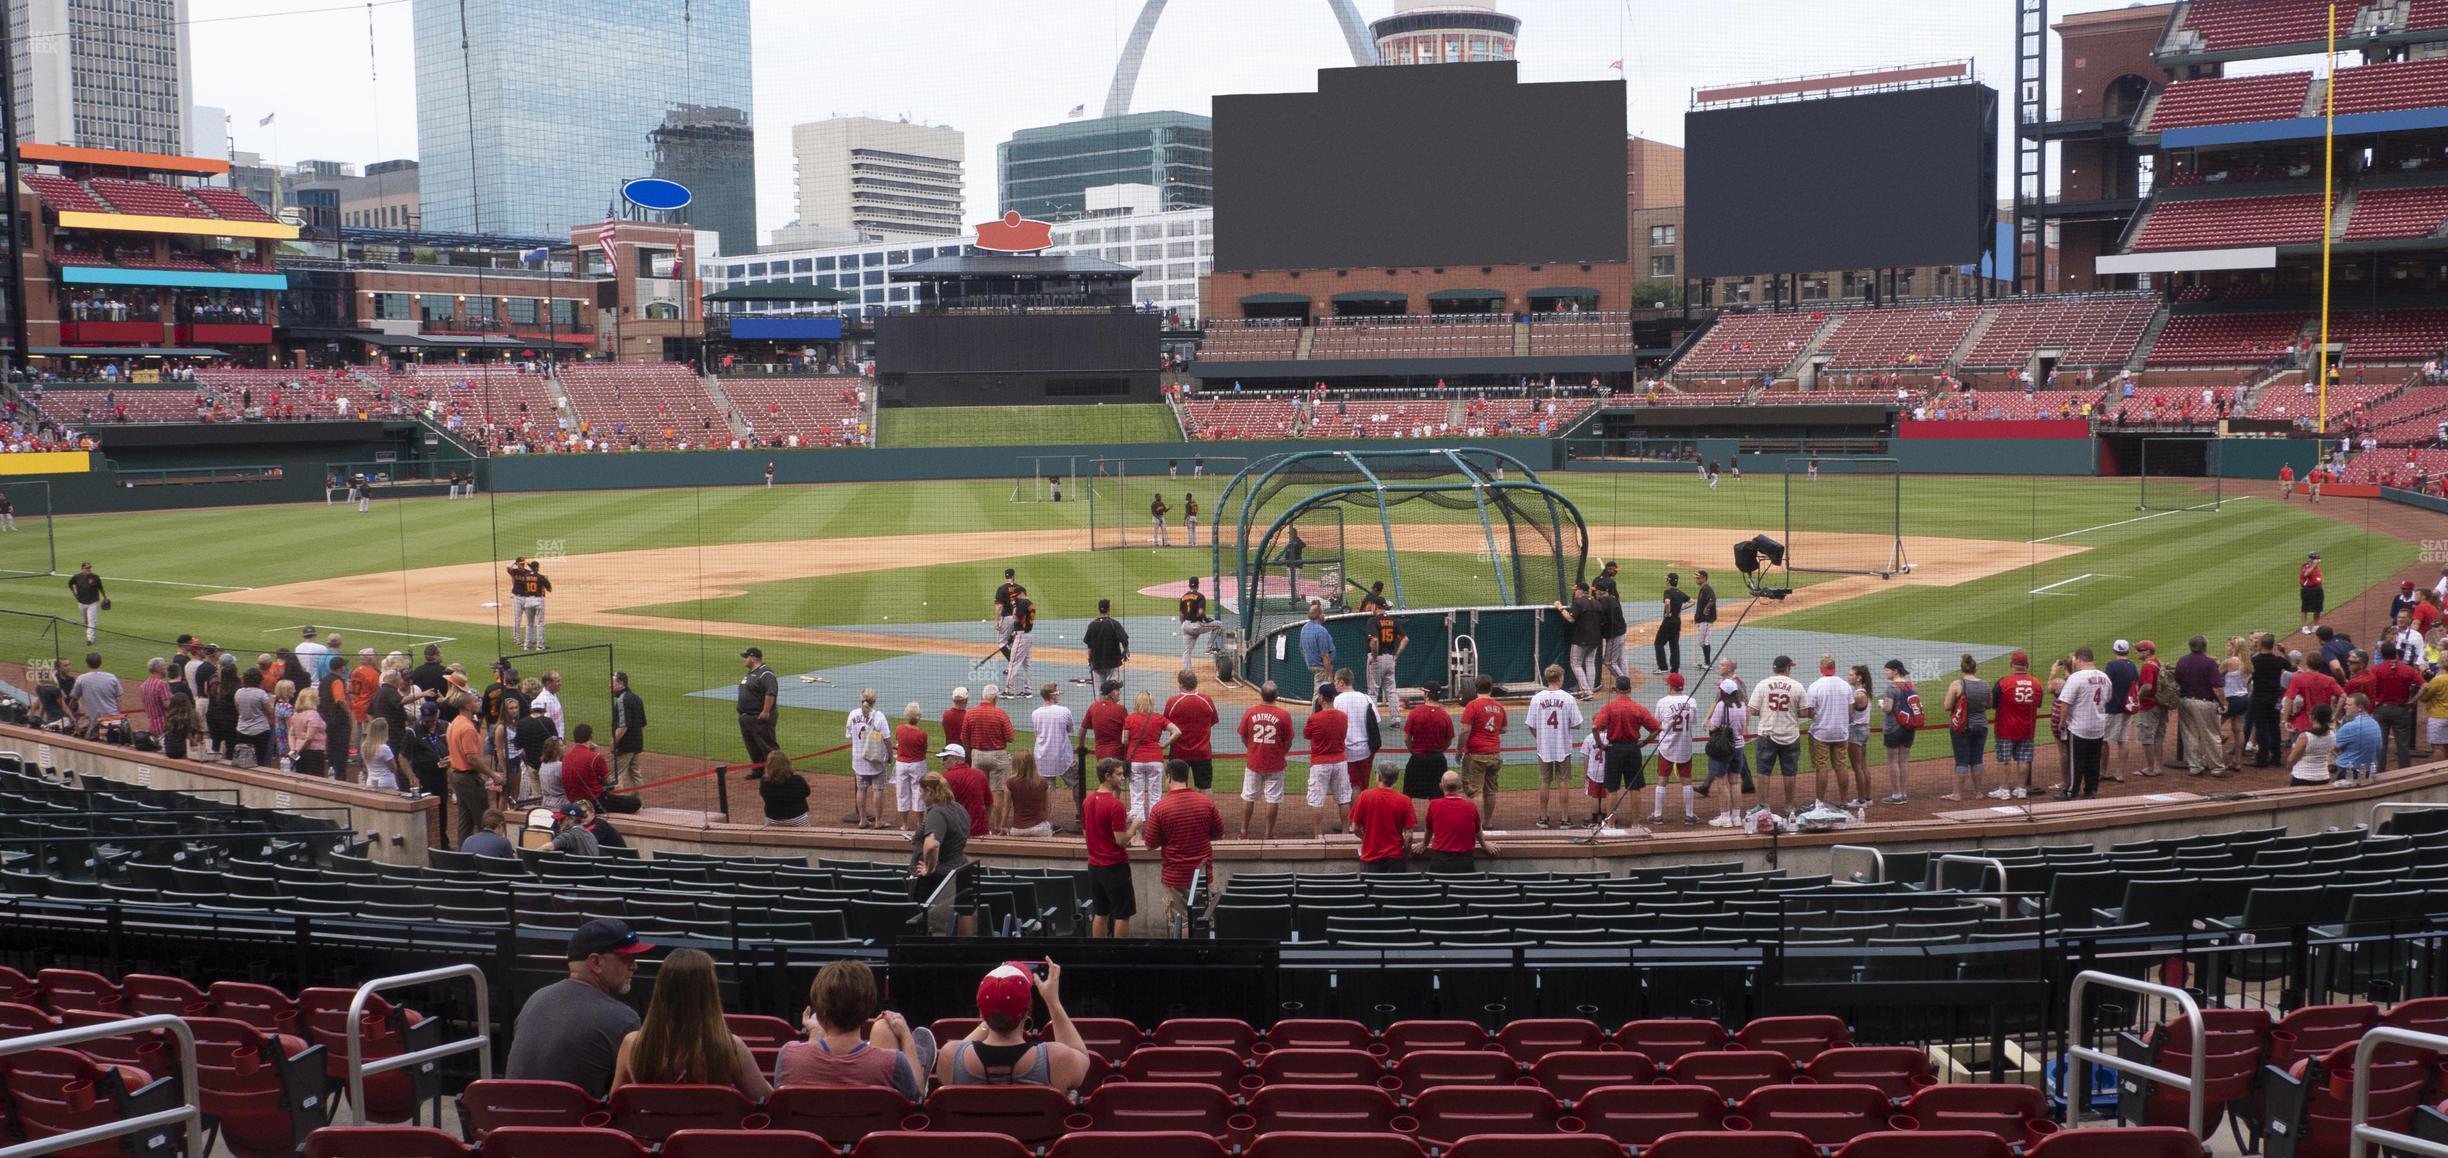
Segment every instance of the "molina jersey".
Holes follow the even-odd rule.
[[[1574,748],[1573,731],[1585,722],[1577,699],[1559,689],[1547,688],[1533,696],[1526,709],[1527,720],[1535,739],[1538,760],[1543,763],[1559,763],[1569,759]]]

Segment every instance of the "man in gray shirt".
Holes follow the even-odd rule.
[[[114,674],[101,670],[102,658],[99,652],[87,652],[85,659],[87,670],[76,678],[71,686],[70,693],[78,718],[78,730],[81,735],[92,737],[101,718],[120,714],[121,682]]]
[[[652,950],[624,921],[606,918],[586,922],[571,935],[567,951],[569,978],[538,990],[525,1004],[514,1023],[512,1043],[504,1076],[514,1080],[551,1080],[568,1082],[599,1098],[609,1093],[622,1038],[642,1025],[639,1013],[619,999],[629,992],[638,956]]]
[[[273,696],[261,686],[262,672],[251,667],[240,674],[241,686],[234,696],[237,712],[238,758],[249,761],[243,766],[261,766],[271,757],[273,716]]]

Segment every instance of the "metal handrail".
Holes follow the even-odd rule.
[[[1974,891],[2005,891],[2007,884],[2006,866],[2001,858],[1973,856],[1966,854],[1944,854],[1936,859],[1941,866],[1948,863],[1970,863],[1986,867],[1980,884],[1987,886],[1990,871],[1995,873],[1995,890],[1982,887]],[[1939,880],[1943,880],[1944,873],[1942,867],[1937,876]]]
[[[2392,813],[2398,811],[2434,811],[2448,808],[2448,802],[2400,801],[2385,801],[2376,803],[2372,806],[2370,819],[2367,825],[2367,831],[2374,834],[2378,832],[2385,813]]]
[[[139,1034],[155,1030],[167,1030],[178,1044],[180,1106],[14,1145],[0,1146],[0,1158],[26,1158],[68,1150],[173,1125],[181,1128],[189,1158],[204,1158],[205,1130],[200,1108],[195,1041],[191,1028],[177,1015],[157,1014],[59,1030],[0,1041],[0,1057],[43,1048],[68,1047],[95,1040]]]
[[[477,1053],[480,1078],[492,1078],[489,985],[483,971],[475,964],[464,964],[374,979],[358,987],[351,999],[346,1030],[347,1091],[354,1125],[366,1125],[364,1084],[367,1076],[405,1069],[470,1051]],[[455,1040],[369,1062],[363,1058],[362,1021],[367,1003],[378,992],[460,977],[470,980],[474,989],[476,1032],[473,1037]]]
[[[1838,859],[1851,854],[1866,854],[1872,866],[1872,876],[1869,883],[1882,883],[1886,882],[1884,853],[1873,846],[1839,844],[1830,847],[1829,854],[1832,880],[1851,880],[1851,876],[1839,870]]]
[[[2137,980],[2095,970],[2084,970],[2072,980],[2069,1000],[2067,1057],[2069,1061],[2065,1090],[2067,1110],[2065,1130],[2079,1129],[2091,1088],[2091,1064],[2106,1064],[2122,1073],[2138,1074],[2187,1093],[2187,1124],[2197,1138],[2203,1135],[2206,1106],[2202,1095],[2206,1080],[2206,1030],[2198,1003],[2182,989]],[[2189,1074],[2181,1075],[2097,1050],[2080,1042],[2085,1031],[2083,999],[2088,987],[2094,984],[2176,1002],[2193,1028],[2195,1045],[2190,1052]]]
[[[2375,1143],[2393,1150],[2416,1153],[2436,1158],[2448,1158],[2448,1145],[2407,1134],[2374,1127],[2368,1123],[2370,1063],[2377,1046],[2392,1043],[2448,1052],[2448,1037],[2380,1025],[2366,1031],[2355,1053],[2347,1158],[2365,1158],[2367,1147]]]

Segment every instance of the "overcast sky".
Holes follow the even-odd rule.
[[[1075,104],[1097,113],[1140,0],[752,0],[760,230],[788,224],[795,207],[789,128],[834,114],[867,114],[949,125],[965,133],[969,219],[990,217],[995,199],[994,148],[1016,129],[1060,121]],[[1523,19],[1519,54],[1527,81],[1610,79],[1622,59],[1631,131],[1677,144],[1691,88],[1717,84],[1970,58],[2012,114],[2013,6],[2005,0],[1517,0],[1500,6]],[[411,6],[404,0],[351,5],[325,0],[190,0],[195,101],[228,109],[236,146],[285,162],[311,158],[366,162],[417,155]],[[1156,33],[1131,108],[1206,112],[1215,93],[1314,90],[1316,69],[1351,62],[1324,0],[1172,0]],[[2129,6],[2121,0],[2055,0],[2051,16]],[[1358,0],[1364,18],[1387,15],[1397,0]],[[538,68],[587,67],[578,57],[537,59]],[[670,6],[677,16],[680,0],[584,0]],[[2011,180],[2011,158],[2000,157],[2000,180]]]

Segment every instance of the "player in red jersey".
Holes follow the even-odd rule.
[[[1994,751],[2001,768],[2001,781],[2012,782],[2017,764],[2020,768],[2020,787],[2011,789],[2016,798],[2026,797],[2032,790],[2034,743],[2038,706],[2044,697],[2044,688],[2029,672],[2029,658],[2027,652],[2017,651],[2010,656],[2010,672],[1997,681],[1993,719]]]
[[[1295,734],[1292,714],[1277,703],[1279,690],[1271,680],[1260,687],[1260,703],[1244,711],[1236,730],[1245,747],[1244,774],[1240,796],[1244,806],[1236,839],[1248,839],[1251,816],[1262,796],[1266,805],[1265,839],[1272,839],[1282,798],[1287,754]]]
[[[2283,502],[2290,499],[2294,489],[2295,474],[2290,464],[2283,464],[2278,476],[2281,486],[2281,496]]]

